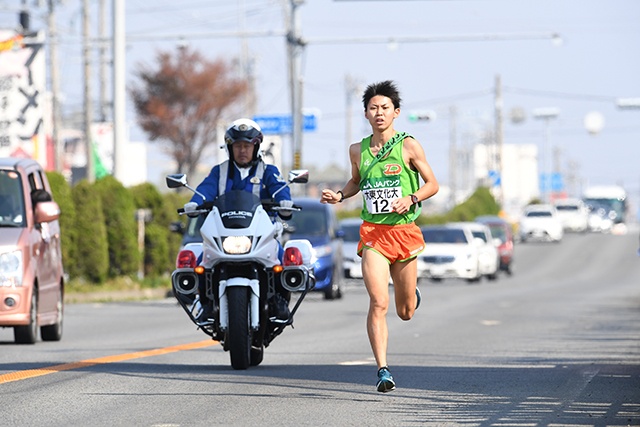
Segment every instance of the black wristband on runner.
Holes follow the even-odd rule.
[[[344,199],[344,193],[340,190],[338,190],[336,194],[338,194],[339,192],[340,196],[341,196],[339,201],[337,202],[341,204]]]

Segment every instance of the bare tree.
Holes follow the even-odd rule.
[[[149,136],[150,141],[160,142],[177,163],[177,172],[193,174],[204,150],[208,146],[216,143],[216,126],[226,109],[243,98],[248,86],[246,81],[231,77],[231,65],[222,60],[210,61],[206,59],[197,51],[192,51],[187,47],[179,47],[175,53],[160,51],[157,55],[157,68],[152,69],[139,63],[135,75],[140,81],[139,85],[130,89],[136,110],[138,123]]]

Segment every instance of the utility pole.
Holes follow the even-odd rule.
[[[457,118],[457,109],[453,104],[449,110],[449,136],[450,140],[449,163],[450,200],[450,206],[453,207],[456,205],[457,181]]]
[[[83,52],[84,74],[84,131],[86,158],[86,179],[92,184],[95,180],[95,169],[93,155],[93,146],[91,134],[91,125],[93,120],[91,96],[91,85],[90,48],[91,44],[90,37],[89,6],[90,7],[89,0],[83,0]]]
[[[292,122],[292,144],[293,150],[292,169],[299,169],[301,166],[302,128],[303,123],[302,104],[302,88],[301,65],[301,57],[305,44],[300,35],[300,20],[298,11],[298,7],[304,3],[304,0],[290,0],[290,5],[289,26],[287,34],[287,49],[288,55],[291,98]]]
[[[99,21],[98,28],[100,44],[99,49],[99,118],[100,122],[107,122],[107,109],[108,105],[107,94],[107,49],[106,42],[107,38],[106,29],[107,24],[106,21],[106,0],[99,0]]]
[[[497,151],[495,164],[499,181],[498,190],[498,197],[497,195],[498,204],[502,205],[504,201],[503,170],[503,100],[502,93],[501,76],[497,74],[495,80],[495,144]]]
[[[241,63],[240,65],[243,78],[248,82],[248,89],[245,94],[245,108],[247,117],[253,117],[256,112],[255,75],[253,57],[250,55],[248,46],[246,30],[246,13],[245,0],[241,0],[239,3],[239,26],[241,30]]]
[[[358,91],[358,82],[350,75],[345,76],[346,104],[346,126],[345,130],[346,148],[346,176],[348,180],[351,175],[351,165],[349,153],[349,148],[352,142],[352,110],[354,94]]]
[[[550,121],[557,118],[559,115],[559,109],[555,107],[547,107],[545,108],[540,108],[534,109],[533,113],[534,119],[540,119],[545,121],[545,138],[543,151],[543,160],[541,163],[543,181],[542,190],[542,197],[543,201],[548,203],[551,201],[552,179],[551,167],[549,166],[550,160],[550,153],[549,149],[550,137]]]
[[[61,173],[64,166],[63,162],[64,148],[63,142],[60,139],[59,133],[60,127],[60,110],[59,101],[60,85],[58,69],[58,47],[57,32],[55,10],[55,0],[48,0],[48,10],[47,23],[49,34],[49,67],[51,82],[51,88],[52,96],[51,100],[52,116],[52,137],[54,148],[55,170]]]
[[[113,49],[113,134],[114,138],[113,145],[114,151],[113,172],[113,176],[122,183],[124,179],[124,166],[122,160],[124,152],[124,146],[127,135],[126,131],[125,112],[125,94],[126,90],[125,77],[125,25],[124,0],[113,0]]]

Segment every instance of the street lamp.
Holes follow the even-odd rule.
[[[550,168],[550,158],[549,143],[550,139],[549,124],[551,120],[557,118],[559,115],[559,109],[554,107],[537,108],[533,110],[533,118],[545,121],[545,144],[542,151],[543,157],[543,162],[542,160],[541,165],[543,180],[543,184],[542,188],[543,192],[543,200],[548,203],[550,200],[549,194],[551,189],[551,180],[552,174]]]

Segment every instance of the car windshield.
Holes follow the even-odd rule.
[[[550,217],[552,216],[551,212],[547,211],[531,211],[526,214],[527,217]]]
[[[472,233],[473,237],[475,238],[479,238],[485,242],[487,242],[487,239],[485,233],[481,231],[477,230],[473,230]]]
[[[287,221],[288,227],[291,231],[292,236],[294,239],[297,235],[306,236],[323,236],[328,233],[327,226],[327,215],[324,209],[317,209],[310,206],[305,206],[302,210],[294,213],[291,219]]]
[[[425,229],[422,231],[424,239],[426,243],[441,243],[464,244],[468,244],[467,239],[463,230],[461,229]]]
[[[490,225],[490,230],[493,237],[496,238],[500,239],[500,241],[504,243],[506,240],[506,234],[505,230],[502,226],[496,225]]]
[[[358,242],[360,239],[360,234],[359,232],[360,228],[360,224],[352,224],[348,225],[342,225],[341,228],[344,233],[343,240],[347,242]]]
[[[22,195],[22,186],[19,174],[12,170],[0,170],[0,227],[22,227],[26,226],[26,219],[24,201]]]
[[[579,209],[580,208],[576,205],[557,205],[556,208],[556,210],[560,211],[569,212],[574,211],[578,211]]]

